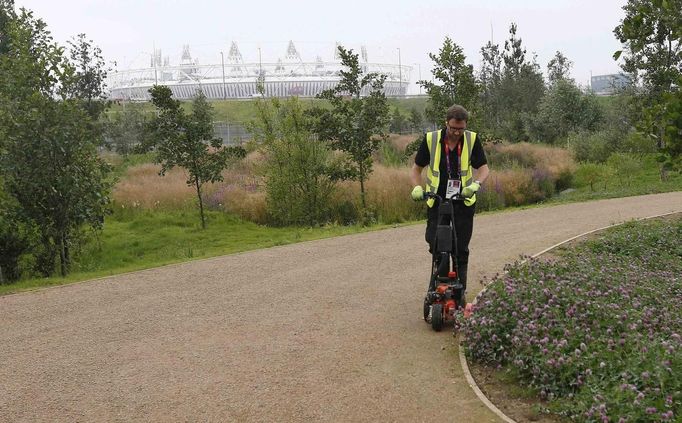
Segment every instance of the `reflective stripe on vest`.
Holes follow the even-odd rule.
[[[430,156],[430,163],[427,172],[427,177],[426,192],[437,193],[440,180],[440,175],[439,168],[441,153],[440,143],[442,130],[426,133],[426,141]],[[471,155],[476,138],[477,133],[470,131],[464,131],[464,145],[462,149],[460,161],[461,165],[461,176],[462,188],[471,184],[473,179],[473,173],[470,161]],[[474,204],[476,200],[475,194],[471,197],[464,200],[465,205],[470,206]],[[428,199],[427,206],[432,207],[436,199]]]

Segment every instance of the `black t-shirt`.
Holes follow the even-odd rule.
[[[473,168],[477,169],[486,164],[487,161],[484,150],[480,141],[480,135],[477,134],[473,147],[470,159],[471,165]],[[447,161],[444,154],[441,154],[439,166],[440,181],[438,188],[438,194],[444,197],[446,189],[448,177],[447,166]],[[415,157],[415,164],[421,167],[425,167],[429,166],[430,160],[430,155],[427,144],[425,135]],[[451,170],[457,171],[456,169],[458,161],[457,150],[453,149],[449,153]],[[443,149],[443,143],[446,138],[445,129],[441,129],[441,140],[439,148]]]

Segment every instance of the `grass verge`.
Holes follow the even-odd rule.
[[[197,212],[193,210],[179,211],[121,210],[106,219],[104,231],[98,236],[88,235],[88,239],[73,265],[72,273],[65,278],[58,277],[25,279],[10,285],[0,285],[0,295],[34,289],[46,286],[61,285],[90,279],[187,261],[300,242],[387,228],[396,225],[378,225],[370,227],[334,225],[316,228],[296,228],[292,227],[276,228],[258,225],[221,212],[208,212],[208,221],[206,230],[201,229]]]

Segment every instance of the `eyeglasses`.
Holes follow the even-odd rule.
[[[467,129],[465,128],[467,127],[455,127],[447,126],[448,130],[452,131],[453,132],[462,132]]]

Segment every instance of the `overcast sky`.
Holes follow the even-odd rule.
[[[153,47],[160,48],[173,64],[178,64],[184,43],[189,44],[193,55],[203,64],[220,63],[220,50],[227,52],[232,41],[237,43],[245,60],[258,61],[258,47],[262,49],[263,61],[273,61],[284,55],[288,41],[292,39],[304,61],[314,61],[317,55],[331,61],[336,42],[359,51],[361,45],[366,45],[370,62],[398,63],[398,50],[402,64],[413,66],[410,94],[419,92],[415,82],[420,71],[422,79],[431,79],[429,52],[437,52],[442,45],[445,36],[449,36],[464,49],[468,63],[479,69],[481,47],[491,39],[503,47],[510,23],[515,22],[528,54],[536,53],[542,71],[558,49],[573,62],[572,75],[579,84],[587,85],[591,74],[617,73],[620,69],[611,56],[621,46],[612,33],[624,15],[622,7],[627,0],[453,0],[449,1],[423,0],[364,1],[350,0],[331,2],[306,0],[272,1],[193,0],[15,0],[17,7],[27,7],[46,22],[56,41],[62,43],[79,33],[84,33],[102,48],[106,60],[117,62],[119,69],[147,67]]]

